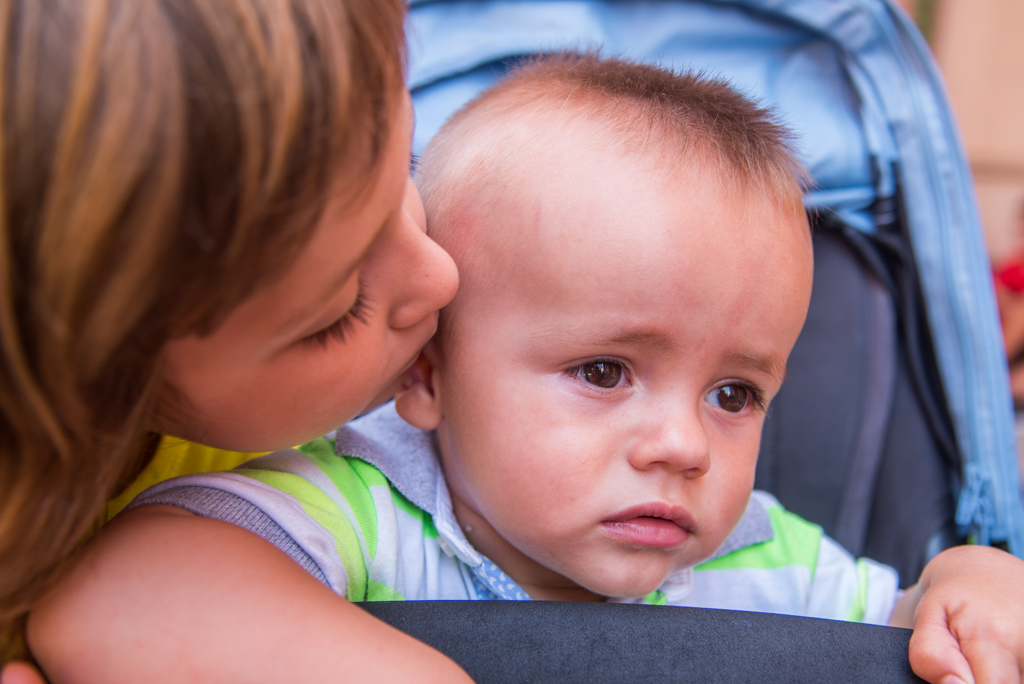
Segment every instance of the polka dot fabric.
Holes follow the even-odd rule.
[[[472,569],[474,576],[474,585],[481,600],[508,600],[527,601],[532,599],[519,586],[489,559],[484,558],[482,563]]]

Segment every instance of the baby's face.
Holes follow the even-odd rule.
[[[718,181],[716,172],[702,167],[652,171],[628,156],[596,152],[593,144],[567,137],[553,144],[529,171],[532,181],[512,194],[470,202],[454,218],[461,248],[455,250],[462,277],[444,349],[434,353],[437,388],[445,414],[437,432],[456,513],[470,540],[536,598],[647,595],[672,572],[700,562],[717,550],[742,516],[751,491],[765,409],[785,378],[786,359],[802,327],[810,295],[812,268],[810,237],[802,211],[782,212]]]

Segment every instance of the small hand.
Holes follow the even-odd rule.
[[[1024,664],[1024,562],[1002,551],[988,547],[966,546],[946,550],[927,565],[918,584],[903,597],[913,610],[914,633],[910,642],[909,658],[914,672],[933,684],[961,684],[1020,683]]]

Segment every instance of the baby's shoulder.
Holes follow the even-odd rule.
[[[770,525],[770,532],[752,540],[751,544],[746,544],[697,566],[696,570],[751,569],[767,569],[800,566],[813,570],[816,566],[824,535],[822,528],[785,509],[772,494],[757,490],[753,490],[745,519],[754,516],[765,517]]]

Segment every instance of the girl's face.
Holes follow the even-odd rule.
[[[454,296],[458,280],[456,268],[448,254],[426,236],[423,206],[409,175],[411,110],[408,98],[403,98],[394,132],[383,156],[379,176],[365,200],[354,207],[338,197],[328,203],[308,245],[288,272],[273,285],[260,289],[239,305],[216,331],[205,337],[191,335],[168,344],[165,378],[177,393],[174,415],[156,416],[152,429],[216,447],[241,451],[265,451],[289,447],[323,435],[390,395],[397,380],[435,330],[438,310]]]

